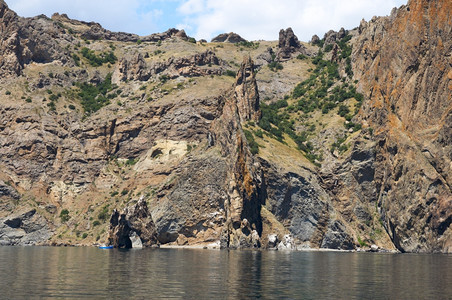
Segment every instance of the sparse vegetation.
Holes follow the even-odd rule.
[[[243,130],[247,141],[250,148],[251,153],[254,155],[258,154],[259,150],[259,146],[257,142],[255,140],[253,134],[249,131],[245,129]]]
[[[260,43],[256,42],[243,41],[235,44],[237,47],[242,47],[255,49],[259,48]]]
[[[283,69],[283,65],[277,61],[276,60],[276,55],[273,54],[272,57],[271,61],[268,65],[269,69],[273,71],[274,72],[276,72]]]
[[[111,83],[111,78],[112,74],[110,72],[103,81],[97,85],[84,82],[85,83],[77,83],[76,85],[79,89],[78,95],[81,99],[81,103],[84,110],[87,115],[97,111],[104,106],[109,104],[110,102],[106,95],[110,91],[115,88]]]
[[[91,66],[96,67],[102,66],[105,63],[109,63],[113,64],[117,62],[117,58],[113,52],[114,51],[107,52],[103,52],[98,55],[96,55],[94,51],[85,47],[81,49],[81,53],[84,58],[86,58]]]
[[[278,62],[274,61],[268,64],[269,69],[273,71],[273,72],[277,72],[278,70],[282,70],[284,68],[282,64]]]
[[[109,210],[108,205],[105,205],[98,214],[98,218],[99,220],[106,221],[108,219],[109,215]]]

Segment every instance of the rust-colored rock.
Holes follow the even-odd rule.
[[[446,135],[451,132],[452,93],[450,87],[450,79],[447,75],[451,68],[450,50],[452,46],[451,36],[452,32],[451,18],[452,2],[445,0],[428,1],[424,0],[410,0],[407,5],[393,11],[389,17],[375,18],[368,22],[361,22],[359,29],[360,34],[356,41],[353,52],[353,63],[355,75],[359,82],[361,88],[369,99],[361,113],[361,118],[369,123],[379,135],[376,163],[376,177],[378,204],[387,230],[397,248],[403,251],[415,251],[428,252],[433,251],[450,252],[452,232],[451,228],[452,214],[452,153],[449,139]]]

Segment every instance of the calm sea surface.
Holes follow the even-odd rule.
[[[253,299],[257,298],[268,299],[452,299],[452,255],[381,254],[318,252],[247,251],[172,249],[150,249],[125,251],[88,248],[14,247],[0,247],[0,299],[53,298],[128,299],[132,298],[147,299]]]

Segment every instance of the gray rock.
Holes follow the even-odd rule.
[[[284,236],[282,240],[278,245],[278,250],[295,250],[296,248],[292,235],[288,234]]]
[[[109,235],[108,240],[109,244],[117,248],[128,248],[137,247],[140,245],[143,247],[149,247],[158,246],[157,234],[153,220],[144,198],[141,198],[137,204],[125,208],[121,214],[116,210],[113,211],[110,221]]]
[[[35,209],[30,209],[9,216],[5,218],[0,219],[0,245],[34,245],[45,242],[51,237],[52,233],[45,219],[41,216],[37,214]]]
[[[279,42],[278,46],[279,48],[278,52],[276,56],[277,56],[278,61],[283,61],[287,60],[291,58],[293,54],[297,53],[307,55],[308,53],[306,48],[301,44],[291,28],[290,27],[285,30],[281,28],[279,35]]]
[[[321,248],[336,249],[346,250],[350,250],[354,249],[354,245],[353,240],[350,235],[346,232],[346,228],[340,221],[336,220],[331,222],[322,242]]]
[[[224,33],[219,35],[211,40],[211,42],[215,42],[234,43],[247,42],[247,40],[243,38],[239,35],[235,33],[231,32],[232,33]]]
[[[11,186],[0,180],[0,197],[9,197],[15,200],[18,200],[20,197],[19,193]]]
[[[310,41],[311,44],[314,45],[315,45],[320,42],[320,38],[316,35],[313,35]]]
[[[268,235],[268,243],[267,247],[271,249],[274,248],[276,248],[278,244],[278,239],[276,234],[272,234]]]

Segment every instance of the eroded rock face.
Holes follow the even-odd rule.
[[[160,244],[187,245],[199,244],[236,248],[266,247],[283,249],[316,248],[353,249],[364,239],[383,249],[418,252],[451,252],[451,166],[452,140],[450,48],[450,3],[445,1],[412,1],[387,17],[364,22],[353,33],[352,67],[361,92],[365,94],[362,110],[352,122],[362,122],[364,129],[347,140],[350,147],[344,154],[330,153],[323,140],[313,141],[314,147],[325,149],[325,158],[320,169],[303,158],[304,154],[287,145],[278,145],[293,151],[285,157],[276,156],[267,148],[261,147],[258,156],[252,154],[242,126],[254,132],[261,117],[259,92],[253,59],[245,57],[234,80],[222,75],[237,63],[235,59],[223,61],[221,49],[196,51],[203,46],[179,41],[188,38],[183,31],[172,30],[146,37],[107,31],[95,23],[80,22],[61,15],[23,19],[18,17],[0,0],[0,72],[12,78],[9,94],[1,87],[0,124],[0,216],[8,216],[13,209],[18,212],[0,220],[0,239],[5,245],[45,242],[49,226],[34,210],[19,211],[27,200],[34,199],[47,219],[59,226],[60,220],[57,213],[60,209],[77,207],[66,224],[74,231],[76,222],[97,235],[102,229],[80,215],[86,213],[95,218],[105,203],[120,206],[139,194],[145,198],[121,212],[114,211],[111,221],[110,242],[118,247],[151,246]],[[83,118],[73,82],[100,84],[113,69],[113,83],[118,83],[121,96],[97,112]],[[71,55],[79,52],[65,53],[67,45],[71,48],[84,38],[99,39],[88,46],[98,53],[115,48],[120,60],[111,69],[93,68],[81,57],[83,68],[73,67]],[[280,32],[278,61],[288,60],[305,50],[290,28]],[[342,30],[325,34],[325,45],[333,45],[330,60],[340,62],[338,42],[349,32]],[[267,85],[282,96],[292,91],[297,79],[290,83],[281,73],[273,74],[279,85]],[[272,47],[252,51],[260,65],[274,62]],[[57,90],[64,94],[60,108],[52,112],[47,106],[50,93],[57,94]],[[183,49],[179,56],[151,57],[143,51]],[[244,41],[233,35],[225,35],[219,39],[228,42]],[[169,39],[164,45],[131,43],[139,40],[153,42]],[[69,109],[68,104],[77,104],[76,110]],[[35,74],[37,69],[46,69],[45,73]],[[291,76],[289,61],[286,75]],[[117,198],[106,196],[115,191]],[[83,213],[75,214],[83,204]]]
[[[121,60],[116,69],[112,78],[112,82],[117,83],[120,81],[131,80],[147,81],[151,75],[151,71],[148,67],[146,63],[142,54],[137,52],[129,55],[124,56]]]
[[[262,233],[262,220],[260,215],[261,197],[261,184],[262,180],[260,166],[251,153],[240,123],[259,118],[259,97],[257,92],[252,60],[246,57],[236,78],[235,93],[226,99],[221,117],[213,125],[213,130],[216,134],[216,139],[220,145],[222,154],[228,160],[226,184],[228,198],[225,204],[227,218],[223,229],[221,243],[221,247],[243,248],[254,247],[261,244],[258,240]]]
[[[54,23],[50,21],[44,16],[40,16],[32,18],[19,18],[16,13],[10,10],[4,1],[0,1],[0,8],[0,69],[5,76],[19,75],[26,64],[31,62],[46,63],[58,60],[65,64],[69,63],[70,65],[73,63],[68,52],[60,45],[70,42],[73,38],[69,35],[61,28]],[[56,42],[56,38],[63,40],[62,44]]]
[[[43,217],[36,213],[36,209],[29,209],[0,219],[0,245],[4,246],[7,245],[34,245],[46,242],[52,235],[52,233],[46,221]]]
[[[139,40],[143,42],[157,42],[172,38],[178,38],[182,40],[189,40],[184,30],[180,30],[172,28],[162,33],[157,33],[141,37],[135,34],[120,32],[114,32],[104,29],[99,23],[91,22],[87,22],[71,19],[65,14],[60,14],[56,13],[52,15],[52,20],[65,22],[74,26],[70,28],[72,31],[80,34],[83,39],[94,40],[106,40],[124,42],[136,42]]]
[[[176,58],[172,57],[165,62],[159,62],[148,65],[141,53],[136,52],[132,54],[125,55],[117,66],[113,74],[112,82],[117,83],[121,81],[131,80],[146,81],[153,75],[159,74],[167,76],[170,78],[176,78],[180,76],[189,77],[195,77],[213,75],[221,75],[223,72],[223,66],[226,64],[216,56],[210,49],[204,52],[189,56]],[[213,66],[217,66],[217,68],[210,68]]]
[[[116,248],[132,248],[133,244],[142,246],[143,247],[152,247],[159,246],[156,229],[152,217],[145,200],[142,197],[137,204],[127,207],[120,213],[116,210],[114,210],[110,220],[110,226],[108,244],[112,245]]]
[[[243,62],[238,72],[236,77],[235,92],[235,96],[237,100],[237,105],[239,110],[239,114],[241,122],[252,120],[253,121],[258,122],[261,116],[261,113],[259,107],[259,96],[258,89],[255,77],[254,64],[250,57],[246,57]]]
[[[346,250],[354,248],[352,233],[344,226],[340,220],[337,220],[338,212],[335,208],[334,198],[325,190],[316,174],[308,169],[300,169],[296,172],[281,173],[276,165],[263,161],[266,191],[267,196],[265,205],[270,212],[287,228],[291,235],[292,239],[290,248],[296,249],[298,245],[302,244],[309,247],[316,248],[325,248],[342,249]],[[282,247],[287,248],[287,243],[282,243]]]
[[[364,106],[361,116],[380,134],[377,149],[375,168],[375,180],[377,187],[378,206],[384,219],[385,226],[397,248],[402,251],[451,251],[452,192],[450,143],[443,133],[450,132],[451,90],[450,56],[452,27],[450,21],[451,2],[443,0],[429,1],[409,1],[407,5],[393,11],[389,17],[373,19],[369,22],[361,22],[358,37],[353,50],[353,63],[355,75],[359,80],[361,89],[366,92],[370,100]]]
[[[279,34],[279,45],[278,43],[279,50],[277,54],[277,59],[280,61],[289,60],[295,53],[302,54],[307,54],[306,48],[301,44],[291,28],[290,27],[285,30],[282,28]]]

